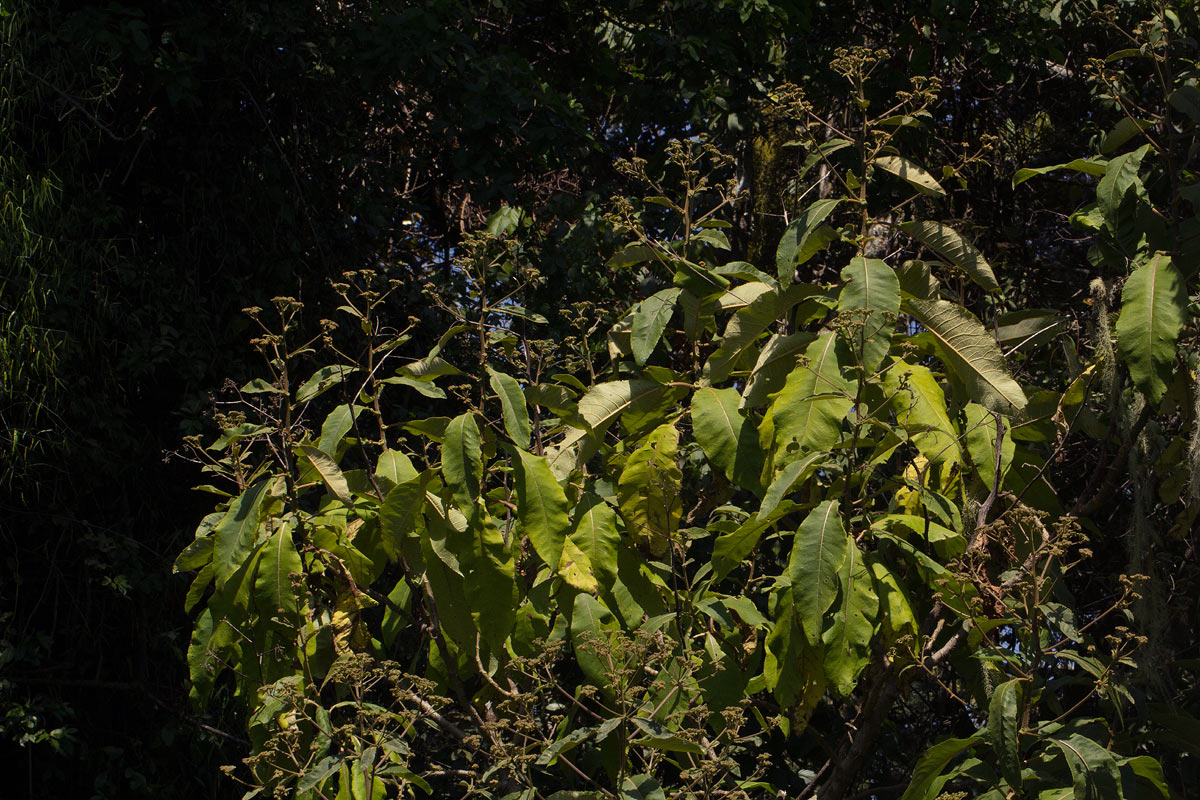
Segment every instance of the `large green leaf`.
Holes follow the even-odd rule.
[[[490,384],[500,399],[505,428],[513,442],[520,448],[529,448],[531,429],[524,392],[516,379],[489,366],[488,370]]]
[[[840,439],[841,425],[853,403],[853,384],[842,375],[841,367],[851,359],[843,341],[836,334],[827,332],[819,336],[806,350],[806,361],[792,371],[766,413],[760,433],[764,444],[775,447],[774,460],[776,468],[801,457],[804,453],[831,448]]]
[[[889,396],[889,404],[898,424],[909,433],[918,450],[932,463],[961,463],[961,456],[956,429],[948,415],[943,391],[929,369],[925,366],[896,361],[884,375],[884,387]]]
[[[878,613],[879,601],[870,572],[864,562],[863,554],[851,536],[845,536],[844,541],[844,557],[838,573],[841,603],[834,610],[830,627],[823,632],[825,673],[829,683],[840,695],[847,696],[852,692],[862,671],[870,661],[870,643],[873,635],[875,619]]]
[[[951,226],[935,221],[912,221],[899,225],[900,229],[920,242],[950,263],[961,268],[979,285],[989,291],[997,291],[999,287],[993,270],[980,251],[970,242]]]
[[[818,469],[827,460],[827,454],[823,452],[814,452],[798,460],[789,462],[774,478],[765,493],[760,507],[756,515],[757,518],[765,518],[772,514],[797,482],[802,482]]]
[[[910,298],[904,301],[904,307],[935,339],[944,362],[964,384],[971,398],[987,408],[1000,411],[1021,410],[1026,404],[1027,400],[1019,384],[1008,374],[1006,364],[995,340],[983,327],[976,317],[960,306],[946,301],[926,301]]]
[[[718,345],[704,366],[704,375],[711,383],[720,383],[726,379],[748,353],[759,336],[773,324],[779,315],[780,295],[772,291],[758,295],[751,303],[737,311],[729,321]]]
[[[343,404],[336,407],[326,418],[322,426],[318,447],[322,452],[336,459],[338,447],[345,435],[352,429],[355,419],[362,407]]]
[[[1118,351],[1136,385],[1153,404],[1161,399],[1172,376],[1178,335],[1186,319],[1188,299],[1184,280],[1180,272],[1165,254],[1157,253],[1133,271],[1123,287],[1121,311],[1116,327]]]
[[[785,515],[799,509],[797,505],[789,500],[781,500],[767,512],[760,511],[737,528],[718,537],[713,547],[712,563],[714,576],[719,580],[728,574],[753,551],[763,533]]]
[[[989,490],[995,485],[996,471],[997,422],[994,415],[975,403],[970,403],[964,408],[965,422],[964,432],[967,452],[984,486]],[[1014,458],[1015,446],[1011,436],[1011,425],[1007,418],[1001,417],[1005,425],[1004,435],[1000,441],[1000,486]]]
[[[710,462],[724,473],[732,483],[761,496],[763,489],[760,478],[766,456],[759,443],[756,427],[742,415],[738,408],[740,396],[735,388],[717,389],[705,387],[696,391],[692,399],[691,412],[694,436]]]
[[[776,250],[776,267],[780,285],[787,288],[792,282],[796,267],[804,263],[831,242],[835,235],[823,228],[822,223],[841,201],[836,199],[823,199],[815,202],[788,225]]]
[[[783,385],[787,377],[796,367],[799,359],[817,336],[813,333],[804,331],[788,335],[774,334],[763,347],[756,363],[751,371],[741,402],[742,408],[756,408],[766,402],[769,395],[779,390]]]
[[[608,658],[609,654],[606,633],[617,629],[618,623],[614,615],[600,601],[588,594],[581,592],[575,596],[571,616],[571,637],[577,663],[591,682],[599,686],[609,686],[612,669]]]
[[[384,549],[393,560],[398,559],[401,552],[404,541],[416,531],[422,520],[421,513],[427,498],[426,487],[431,477],[431,472],[417,474],[395,485],[387,494],[379,512],[379,521]]]
[[[1012,182],[1013,188],[1034,177],[1053,171],[1065,169],[1083,173],[1096,177],[1100,177],[1104,175],[1107,169],[1107,161],[1099,160],[1077,159],[1070,162],[1035,168],[1022,168],[1015,173]]]
[[[522,450],[517,450],[520,461],[519,468],[514,470],[516,482],[519,516],[522,527],[538,555],[548,567],[556,570],[560,563],[564,541],[570,529],[567,500],[562,488],[553,474],[545,457],[533,455]]]
[[[1149,151],[1150,145],[1146,144],[1134,151],[1113,157],[1108,163],[1107,169],[1097,186],[1097,202],[1106,221],[1116,229],[1119,224],[1119,208],[1130,190],[1140,194],[1145,192],[1138,175],[1142,159]]]
[[[376,466],[375,475],[389,481],[391,486],[396,485],[415,477],[418,473],[409,456],[401,451],[393,449],[389,449],[380,454]]]
[[[513,626],[516,605],[513,557],[505,538],[493,518],[482,507],[469,517],[467,533],[470,540],[459,545],[461,533],[452,535],[463,572],[463,587],[472,618],[484,641],[495,651],[501,650]]]
[[[1062,753],[1072,777],[1075,800],[1123,800],[1124,796],[1118,766],[1112,753],[1094,741],[1079,734],[1073,734],[1063,739],[1052,738],[1047,741]]]
[[[280,615],[289,620],[296,617],[298,610],[296,595],[291,582],[291,575],[302,573],[302,564],[292,539],[291,525],[280,525],[263,547],[258,560],[253,596],[262,616],[268,618]]]
[[[895,273],[883,260],[855,257],[840,273],[846,283],[839,296],[838,305],[841,312],[857,312],[862,317],[854,319],[849,338],[852,342],[852,347],[866,373],[872,373],[888,352],[900,305],[900,287]]]
[[[945,191],[931,174],[919,165],[904,157],[896,155],[881,155],[874,161],[874,165],[904,180],[920,193],[931,196],[945,196]]]
[[[840,518],[838,500],[827,500],[818,505],[801,524],[795,535],[786,573],[790,583],[798,621],[809,644],[815,646],[822,642],[823,618],[836,598],[840,582],[839,573],[847,554],[847,535]]]
[[[246,489],[233,501],[225,515],[215,527],[213,535],[213,562],[216,586],[220,588],[230,576],[240,568],[253,548],[260,521],[260,513],[271,479],[262,479]]]
[[[309,462],[317,472],[329,493],[346,505],[352,505],[353,501],[347,480],[334,459],[318,448],[307,445],[301,445],[296,448],[297,452]]]
[[[618,547],[620,539],[618,531],[616,514],[611,507],[595,494],[587,493],[582,496],[575,507],[571,530],[567,539],[588,557],[596,581],[603,587],[611,586],[616,577],[618,569]]]
[[[481,436],[473,414],[465,413],[453,419],[446,427],[441,454],[442,472],[446,482],[454,494],[455,500],[464,511],[471,510],[480,494],[483,470]]]
[[[634,310],[631,323],[631,347],[635,362],[639,365],[644,365],[656,347],[674,311],[675,305],[682,290],[676,287],[662,290],[638,304]]]
[[[628,458],[618,481],[619,506],[628,532],[637,540],[646,544],[652,554],[657,556],[665,553],[678,528],[682,505],[681,492],[682,474],[677,463],[679,433],[674,424],[667,423],[654,430],[640,447]]]
[[[947,739],[931,747],[922,755],[915,768],[908,787],[900,800],[932,800],[930,789],[945,770],[950,761],[966,750],[981,742],[983,738],[981,734],[975,734],[969,737],[961,739]]]
[[[1022,761],[1020,755],[1019,731],[1020,727],[1019,715],[1022,692],[1021,680],[1013,679],[999,685],[993,691],[989,706],[989,712],[986,732],[1002,774],[1012,789],[1019,790],[1022,781],[1021,776]]]

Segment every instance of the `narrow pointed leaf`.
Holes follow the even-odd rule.
[[[1082,173],[1096,177],[1102,177],[1107,169],[1107,161],[1099,160],[1076,159],[1070,162],[1035,168],[1022,168],[1015,173],[1012,182],[1013,188],[1034,177],[1058,170],[1069,170]]]
[[[1023,409],[1027,402],[1024,392],[1008,373],[1006,364],[992,335],[987,332],[977,318],[961,306],[945,301],[926,301],[910,298],[904,302],[904,309],[934,336],[944,362],[964,384],[972,399],[991,410],[1007,411]]]
[[[292,538],[291,526],[282,525],[271,537],[263,547],[258,563],[254,589],[255,600],[262,615],[269,618],[278,614],[287,619],[293,619],[298,611],[296,595],[291,582],[291,575],[301,573],[303,568]]]
[[[823,633],[825,674],[830,685],[842,696],[848,696],[855,688],[859,676],[870,660],[870,648],[879,602],[871,575],[864,561],[863,554],[850,535],[844,538],[845,555],[838,574],[840,602],[834,609],[831,626]]]
[[[336,458],[338,446],[347,433],[352,429],[355,418],[362,407],[353,407],[349,404],[343,404],[336,407],[327,417],[322,426],[318,448],[332,458]]]
[[[983,738],[979,733],[963,739],[947,739],[929,748],[922,756],[914,769],[909,785],[900,800],[925,800],[934,782],[942,775],[950,761],[966,750],[981,742]]]
[[[965,422],[964,434],[967,452],[985,488],[989,490],[995,485],[996,467],[997,424],[994,415],[976,404],[970,403],[964,408]],[[1014,458],[1015,446],[1011,436],[1011,423],[1002,416],[1005,426],[1004,435],[1000,442],[1000,486]]]
[[[507,432],[514,443],[520,448],[529,448],[531,429],[524,392],[516,379],[489,366],[488,369],[490,384],[500,399],[504,424]]]
[[[1115,228],[1119,226],[1120,206],[1130,191],[1145,193],[1138,175],[1142,160],[1149,151],[1150,145],[1146,144],[1136,150],[1115,157],[1110,160],[1105,174],[1098,184],[1096,191],[1097,202],[1106,221]]]
[[[769,395],[779,390],[784,384],[787,377],[796,367],[800,358],[817,336],[813,333],[805,331],[788,335],[776,334],[763,346],[758,359],[750,374],[741,402],[742,408],[755,408],[765,403]]]
[[[1020,755],[1019,728],[1019,713],[1022,693],[1021,682],[1014,678],[994,688],[990,702],[986,733],[1000,768],[1001,774],[1013,789],[1019,789],[1022,781],[1021,776],[1022,761]]]

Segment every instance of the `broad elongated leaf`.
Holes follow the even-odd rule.
[[[964,408],[966,449],[984,486],[990,490],[995,483],[996,469],[997,424],[994,415],[977,404],[970,403]],[[1001,485],[1014,457],[1015,447],[1011,435],[1011,425],[1007,419],[1001,416],[1005,426],[1003,436],[1000,442],[1000,475]]]
[[[494,650],[500,650],[512,629],[516,609],[513,557],[495,520],[481,508],[469,517],[468,533],[470,542],[462,542],[459,533],[450,537],[456,544],[457,554],[463,569],[464,590],[472,618],[483,639]]]
[[[795,484],[804,480],[812,474],[826,459],[826,454],[822,452],[810,453],[799,460],[790,462],[775,476],[763,497],[762,503],[756,515],[759,519],[769,517],[779,505],[786,494],[790,492]]]
[[[839,296],[838,305],[841,312],[858,312],[863,318],[854,320],[849,338],[865,372],[872,373],[888,352],[900,305],[900,286],[894,271],[882,260],[856,257],[841,271],[841,277],[847,282]]]
[[[926,301],[910,298],[904,302],[904,307],[935,339],[944,362],[964,384],[972,399],[989,409],[1004,412],[1023,409],[1027,402],[1024,392],[1008,373],[1005,362],[994,339],[970,312],[958,305],[945,301]]]
[[[1118,767],[1112,753],[1094,741],[1079,734],[1072,734],[1064,739],[1050,738],[1049,742],[1063,754],[1070,771],[1076,800],[1123,800],[1124,796]]]
[[[943,391],[927,367],[896,361],[884,375],[884,387],[889,396],[889,403],[898,424],[908,432],[920,452],[932,463],[961,463],[961,457],[956,429],[948,414]]]
[[[782,500],[768,513],[759,512],[733,531],[721,535],[714,544],[712,560],[714,575],[719,579],[724,577],[752,552],[762,534],[781,517],[799,508],[796,504],[788,500]]]
[[[318,446],[320,450],[332,458],[336,458],[338,447],[344,437],[353,427],[354,421],[361,408],[347,404],[343,404],[336,407],[327,417],[323,424]]]
[[[920,242],[950,263],[961,268],[979,285],[989,291],[997,291],[999,287],[993,270],[980,251],[970,242],[951,226],[935,221],[913,221],[899,225],[900,229]]]
[[[253,548],[260,521],[260,511],[271,481],[265,478],[249,487],[233,501],[225,515],[215,527],[213,535],[213,562],[216,586],[220,588],[231,575],[242,565]]]
[[[824,333],[811,343],[806,352],[806,361],[792,371],[769,408],[760,431],[764,444],[775,447],[774,461],[776,469],[808,452],[828,449],[840,439],[841,424],[853,403],[853,385],[842,375],[841,367],[850,357],[843,342],[835,333]]]
[[[823,199],[815,202],[789,224],[782,237],[776,252],[776,267],[780,285],[785,287],[791,284],[797,266],[804,263],[832,241],[831,235],[822,232],[822,223],[836,207],[840,201],[835,199]]]
[[[823,617],[832,605],[838,593],[840,570],[847,554],[847,534],[841,523],[838,500],[827,500],[818,505],[801,524],[795,535],[786,573],[790,581],[797,619],[809,644],[816,647],[822,640]]]
[[[1138,175],[1142,159],[1149,152],[1150,145],[1146,144],[1134,151],[1114,157],[1108,163],[1107,169],[1097,186],[1097,202],[1106,221],[1115,229],[1119,226],[1119,207],[1129,192],[1145,193]]]
[[[876,166],[885,170],[907,182],[920,193],[931,196],[945,196],[945,191],[931,174],[922,167],[908,159],[897,155],[884,155],[878,157],[874,162]]]
[[[728,323],[718,346],[705,364],[704,376],[713,383],[719,383],[725,380],[738,365],[760,335],[774,323],[779,314],[780,297],[775,291],[759,294],[751,303],[737,311]]]
[[[519,448],[529,448],[531,429],[524,392],[516,379],[489,366],[488,370],[490,384],[500,399],[504,424],[509,436]]]
[[[1102,177],[1107,169],[1107,161],[1100,160],[1076,159],[1071,162],[1035,168],[1022,168],[1015,173],[1012,182],[1013,188],[1034,177],[1042,175],[1052,171],[1063,170],[1069,170],[1086,174],[1096,177]]]
[[[552,472],[546,458],[518,450],[518,455],[521,463],[515,473],[519,514],[523,529],[538,555],[550,569],[557,569],[560,563],[564,541],[570,529],[567,501],[564,492]]]
[[[418,473],[409,456],[401,451],[393,449],[389,449],[381,453],[376,466],[375,475],[386,479],[393,486],[415,477]]]
[[[990,702],[986,733],[994,753],[1002,775],[1013,789],[1019,789],[1022,781],[1021,776],[1022,761],[1020,755],[1019,728],[1019,714],[1022,691],[1022,686],[1020,680],[1014,679],[997,686],[994,690]]]
[[[732,483],[761,496],[763,490],[760,477],[766,457],[759,443],[757,430],[738,410],[740,396],[735,388],[717,389],[706,387],[696,391],[692,399],[691,411],[694,435],[710,462],[724,473]]]
[[[383,546],[389,557],[395,560],[401,554],[404,541],[416,531],[422,520],[421,512],[427,499],[426,487],[432,474],[427,473],[417,474],[395,485],[388,493],[379,513],[379,521]]]
[[[947,739],[929,748],[922,756],[915,767],[909,786],[901,797],[901,800],[926,800],[929,796],[932,785],[942,774],[950,761],[966,750],[981,742],[983,738],[979,733],[963,739]]]
[[[301,445],[296,448],[297,452],[303,456],[316,470],[329,493],[346,505],[352,505],[353,501],[346,478],[334,459],[316,447]]]
[[[617,629],[618,625],[616,618],[602,603],[589,594],[581,592],[575,596],[571,618],[571,634],[576,660],[586,676],[595,684],[602,687],[609,685],[611,674],[608,664],[608,644],[605,637],[605,632]]]
[[[447,485],[451,488],[456,501],[464,511],[472,509],[480,494],[483,468],[480,433],[473,414],[467,413],[453,419],[446,427],[442,449],[442,472]]]
[[[616,513],[597,495],[589,493],[582,496],[574,511],[574,517],[568,539],[576,548],[586,555],[596,580],[603,587],[611,586],[618,572],[618,552],[619,538]]]
[[[1161,399],[1172,376],[1178,335],[1186,319],[1188,300],[1184,281],[1180,272],[1165,254],[1158,253],[1135,269],[1123,287],[1121,312],[1116,327],[1118,353],[1128,368],[1133,381],[1153,404]]]
[[[665,392],[668,387],[651,380],[637,379],[639,380],[621,380],[598,384],[590,389],[580,400],[578,404],[579,414],[592,431],[600,432],[635,402],[644,402],[655,394]]]
[[[776,392],[782,387],[789,373],[796,368],[799,359],[817,336],[810,332],[800,332],[788,335],[774,334],[763,347],[757,361],[750,374],[741,402],[742,408],[755,408],[765,403],[769,394]]]
[[[829,683],[839,694],[846,696],[852,692],[862,671],[870,661],[870,646],[879,604],[873,581],[860,550],[851,536],[845,536],[844,541],[844,558],[838,573],[841,603],[835,608],[831,626],[823,632],[825,673]]]
[[[254,589],[254,598],[264,619],[279,615],[290,620],[297,616],[298,610],[296,595],[291,583],[291,575],[301,573],[303,568],[292,538],[291,525],[282,525],[266,542],[259,557]]]
[[[678,528],[682,505],[681,492],[682,474],[676,461],[679,435],[674,424],[667,423],[654,430],[645,441],[628,459],[618,481],[618,495],[620,509],[630,535],[647,545],[651,553],[657,556],[665,553]]]
[[[355,367],[344,365],[329,365],[320,368],[296,390],[296,403],[304,403],[310,401],[334,386],[340,383],[351,374],[358,371]]]
[[[1047,309],[1025,309],[1000,315],[997,319],[995,326],[995,336],[999,344],[1010,354],[1018,350],[1025,352],[1040,344],[1047,342],[1066,327],[1066,320],[1055,312]]]
[[[682,290],[677,287],[662,290],[638,304],[634,311],[631,324],[631,347],[635,362],[639,365],[644,365],[656,347],[674,311],[675,305]]]

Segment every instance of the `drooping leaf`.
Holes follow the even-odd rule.
[[[997,423],[994,415],[975,403],[968,403],[964,409],[965,419],[964,432],[967,452],[984,486],[989,490],[995,485],[996,471]],[[1015,451],[1015,446],[1011,436],[1011,423],[1001,415],[1004,426],[1004,435],[1000,440],[1000,478],[1001,484],[1012,462]]]
[[[766,457],[759,443],[757,429],[738,410],[740,396],[735,388],[717,389],[705,387],[694,392],[691,408],[694,435],[710,462],[724,473],[732,483],[760,495],[763,491],[760,477]]]
[[[929,748],[918,761],[908,787],[900,800],[926,800],[929,796],[929,790],[937,779],[942,775],[950,761],[966,750],[981,742],[983,737],[978,733],[963,739],[947,739]]]
[[[233,501],[225,515],[216,526],[213,533],[213,560],[215,580],[218,589],[241,566],[252,550],[260,522],[260,511],[271,481],[263,478],[246,489]]]
[[[493,651],[500,651],[512,628],[515,617],[515,591],[513,557],[503,534],[492,517],[482,507],[469,517],[468,533],[469,545],[457,548],[464,579],[464,590],[472,618],[483,639]]]
[[[488,370],[490,383],[500,400],[505,428],[513,442],[520,448],[529,448],[531,429],[524,392],[516,379],[489,366]]]
[[[760,432],[765,445],[770,444],[775,448],[774,461],[776,468],[809,452],[828,449],[840,439],[841,425],[853,403],[853,385],[842,375],[841,366],[851,359],[844,343],[835,333],[824,333],[809,345],[805,353],[806,361],[793,370],[767,411]]]
[[[882,155],[875,159],[875,165],[907,182],[920,193],[931,196],[945,196],[945,191],[933,176],[922,167],[908,159],[897,155]]]
[[[806,262],[833,240],[828,234],[822,232],[822,223],[841,201],[836,199],[823,199],[815,202],[789,224],[782,237],[776,251],[776,267],[780,286],[786,287],[791,284],[797,266]]]
[[[1071,774],[1076,800],[1124,800],[1118,765],[1112,753],[1094,741],[1077,733],[1061,739],[1051,737],[1048,742],[1062,753]]]
[[[1097,202],[1106,221],[1116,229],[1119,224],[1119,209],[1127,194],[1131,191],[1145,193],[1138,175],[1142,160],[1149,151],[1151,145],[1147,144],[1136,150],[1112,158],[1108,163],[1107,169],[1097,186]]]
[[[552,569],[557,569],[560,563],[564,541],[570,529],[567,500],[562,488],[554,476],[545,457],[533,455],[522,450],[517,450],[520,461],[519,469],[514,470],[516,483],[519,515],[523,531],[544,563]]]
[[[844,538],[844,557],[838,573],[840,603],[834,610],[830,627],[823,632],[825,673],[829,683],[840,695],[847,696],[852,692],[862,671],[870,661],[870,646],[879,604],[870,572],[865,564],[863,555],[851,535]]]
[[[873,372],[888,352],[900,305],[900,287],[895,273],[883,260],[855,257],[840,273],[846,283],[839,296],[838,304],[840,312],[857,312],[861,317],[853,320],[848,337],[852,342],[852,347],[866,373]]]
[[[1019,790],[1022,782],[1019,731],[1020,726],[1019,715],[1022,693],[1022,683],[1014,678],[994,688],[990,702],[986,732],[1002,775],[1013,789]]]
[[[634,310],[631,325],[631,347],[635,362],[639,365],[644,365],[656,347],[672,315],[682,289],[675,287],[662,290],[638,304]]]
[[[602,586],[611,586],[617,574],[619,537],[616,514],[611,507],[594,493],[583,494],[576,506],[568,539],[572,544],[586,555],[596,580]]]
[[[1064,169],[1082,173],[1096,177],[1101,177],[1106,173],[1108,161],[1102,160],[1076,159],[1071,162],[1035,168],[1022,168],[1015,173],[1012,182],[1013,188],[1030,179],[1050,172]]]
[[[817,336],[813,333],[806,331],[787,335],[774,334],[763,347],[756,363],[751,371],[741,402],[742,408],[755,408],[766,402],[768,396],[781,388],[789,374],[796,368],[798,360]]]
[[[954,228],[941,222],[931,221],[912,221],[899,225],[900,229],[923,244],[948,262],[963,269],[973,281],[988,291],[997,291],[999,287],[993,270],[980,251]]]
[[[465,413],[453,419],[446,427],[442,449],[442,472],[446,482],[453,492],[456,501],[463,510],[474,508],[476,498],[480,495],[483,470],[480,433],[473,414]]]
[[[348,404],[343,404],[336,407],[326,418],[322,426],[318,447],[323,452],[332,458],[336,458],[338,447],[344,437],[352,428],[361,407]]]
[[[964,384],[972,399],[989,409],[1005,412],[1023,409],[1027,401],[1020,386],[1011,377],[994,338],[983,327],[976,317],[964,308],[948,301],[926,301],[910,298],[904,302],[904,309],[933,335],[944,362]]]
[[[350,493],[348,482],[335,460],[319,449],[308,445],[300,445],[296,449],[313,467],[317,472],[329,493],[348,506],[353,504],[353,499]]]
[[[840,570],[847,554],[847,535],[840,518],[838,500],[828,500],[817,505],[801,524],[795,535],[786,573],[790,581],[797,619],[809,644],[815,646],[822,641],[823,617],[832,605],[838,593]]]
[[[426,488],[432,475],[427,473],[414,474],[409,478],[396,484],[387,494],[379,512],[380,529],[384,550],[393,560],[398,558],[405,540],[418,530],[421,519],[421,512],[427,499]]]
[[[294,618],[298,612],[296,594],[291,583],[291,575],[302,573],[302,564],[292,539],[291,525],[281,525],[265,544],[259,557],[254,589],[254,597],[262,615],[268,619],[278,614],[289,620]]]
[[[911,435],[913,442],[929,462],[936,464],[962,462],[956,429],[948,415],[944,394],[937,381],[927,367],[899,361],[893,364],[884,375],[884,388],[889,397],[889,404],[898,424]]]
[[[1161,400],[1174,371],[1177,337],[1187,317],[1188,299],[1184,280],[1180,272],[1165,254],[1157,253],[1137,267],[1126,281],[1122,293],[1121,311],[1116,327],[1118,353],[1128,368],[1134,383],[1153,404]]]
[[[678,528],[682,505],[681,491],[682,474],[677,463],[679,432],[673,423],[667,423],[654,430],[640,447],[630,455],[621,473],[618,483],[619,506],[628,531],[637,541],[645,543],[653,555],[664,555]]]

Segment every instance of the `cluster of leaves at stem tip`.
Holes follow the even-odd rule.
[[[699,139],[675,143],[661,166],[634,159],[618,167],[647,187],[646,197],[615,199],[607,223],[628,241],[607,263],[636,274],[646,295],[606,326],[586,318],[568,342],[536,338],[545,319],[523,305],[523,292],[543,279],[522,243],[525,215],[505,207],[458,254],[461,290],[432,297],[453,319],[431,351],[415,359],[403,349],[409,333],[387,317],[387,277],[358,271],[334,286],[344,316],[311,341],[295,341],[301,305],[278,297],[273,313],[250,308],[269,373],[233,391],[215,443],[189,442],[223,499],[175,565],[197,573],[186,603],[198,612],[188,657],[195,701],[226,691],[245,703],[252,754],[233,774],[254,793],[301,797],[466,796],[518,798],[758,797],[812,793],[831,798],[872,780],[862,752],[901,695],[956,705],[967,735],[937,740],[901,719],[891,731],[924,747],[902,797],[1168,797],[1159,764],[1126,735],[1129,679],[1142,638],[1126,625],[1141,577],[1120,576],[1104,608],[1075,609],[1066,581],[1087,563],[1097,529],[1051,487],[1046,470],[1070,437],[1095,435],[1110,396],[1140,411],[1189,398],[1174,376],[1182,335],[1193,336],[1175,218],[1153,196],[1161,188],[1163,143],[1016,175],[1014,184],[1059,168],[1095,176],[1096,202],[1075,215],[1096,237],[1097,258],[1116,259],[1127,272],[1113,347],[1106,315],[1091,353],[1078,351],[1065,321],[1047,310],[1012,307],[1004,277],[947,211],[953,194],[970,191],[962,170],[987,155],[985,146],[937,168],[906,155],[906,145],[935,126],[936,83],[914,79],[912,91],[881,101],[869,83],[883,53],[853,48],[833,62],[855,100],[857,119],[828,119],[795,87],[780,87],[769,110],[803,158],[792,181],[795,203],[770,265],[727,259],[739,195],[731,158]],[[1065,372],[1027,371],[1029,353],[1069,350]],[[447,408],[447,416],[408,416],[409,407]]]

